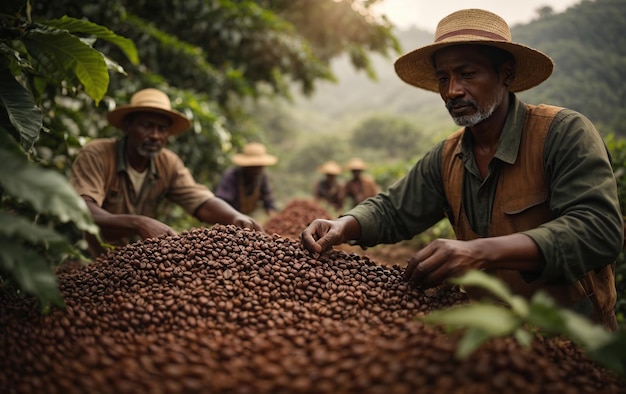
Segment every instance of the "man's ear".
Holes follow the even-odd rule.
[[[513,82],[515,78],[515,65],[513,61],[507,61],[502,65],[501,69],[501,73],[503,77],[503,82],[506,87],[510,86]]]

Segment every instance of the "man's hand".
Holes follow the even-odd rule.
[[[167,225],[155,219],[145,216],[137,216],[132,220],[136,221],[136,226],[138,235],[143,239],[152,238],[158,237],[162,235],[175,235],[178,233],[176,231]]]
[[[432,242],[415,254],[408,260],[408,264],[404,273],[404,279],[414,285],[420,287],[428,288],[438,286],[449,278],[459,276],[471,269],[482,269],[481,253],[473,248],[475,244],[471,242],[447,239],[437,239]]]
[[[336,245],[360,237],[360,225],[354,217],[349,216],[345,216],[335,220],[316,219],[301,233],[301,240],[304,247],[313,253],[321,253],[331,249],[333,245]]]
[[[232,223],[234,225],[241,228],[246,228],[260,231],[264,231],[261,225],[254,219],[253,218],[243,214],[238,214],[234,219]]]

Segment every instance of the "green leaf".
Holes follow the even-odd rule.
[[[58,286],[56,278],[50,267],[43,257],[26,248],[19,244],[4,238],[0,240],[0,269],[4,272],[8,273],[19,285],[22,290],[29,294],[36,296],[44,306],[49,303],[62,307],[64,306],[63,298]]]
[[[28,91],[20,85],[8,69],[2,69],[0,72],[0,104],[6,112],[11,123],[19,133],[21,138],[20,143],[24,150],[30,150],[39,136],[42,125],[42,114]]]
[[[513,334],[518,343],[525,347],[529,347],[531,344],[533,339],[533,335],[528,331],[520,327]]]
[[[0,211],[0,234],[8,238],[14,238],[23,239],[34,244],[38,244],[43,242],[52,243],[66,242],[66,239],[59,233],[51,229],[34,224],[22,217],[20,217]]]
[[[587,351],[590,358],[599,363],[620,373],[623,377],[626,375],[626,332],[618,332],[613,335],[611,340],[604,345],[593,350]]]
[[[456,353],[456,357],[460,359],[464,359],[473,353],[477,349],[481,346],[480,345],[490,338],[490,334],[478,328],[469,328],[459,343]]]
[[[491,304],[472,303],[467,305],[463,305],[442,310],[435,311],[423,317],[422,320],[427,323],[434,324],[449,325],[459,327],[468,327],[480,329],[492,336],[502,336],[512,334],[521,324],[521,319],[513,313],[510,309],[503,306]]]
[[[60,19],[55,19],[42,21],[39,23],[59,29],[66,30],[71,33],[81,33],[88,34],[97,38],[110,42],[119,47],[128,58],[135,65],[139,63],[139,59],[136,48],[132,40],[123,37],[116,34],[111,30],[107,28],[85,20],[77,19],[66,16],[64,16]]]
[[[540,291],[533,296],[530,302],[527,318],[528,323],[551,333],[564,333],[566,330],[566,323],[555,302],[547,293]]]
[[[526,301],[521,297],[514,295],[503,281],[482,271],[476,270],[471,270],[459,277],[451,279],[450,282],[463,286],[470,286],[482,288],[488,291],[511,306],[516,313],[523,317],[528,313],[528,306]]]
[[[73,221],[79,229],[95,234],[98,233],[98,227],[94,224],[89,211],[83,199],[78,196],[65,177],[55,171],[41,168],[28,161],[27,159],[9,151],[0,148],[0,161],[3,165],[3,169],[0,173],[0,185],[6,193],[30,203],[37,212],[55,215],[62,222]]]
[[[94,100],[97,105],[104,96],[108,88],[109,76],[105,60],[100,52],[87,45],[78,38],[64,31],[46,31],[39,29],[33,29],[22,39],[32,57],[37,60],[36,66],[42,74],[55,79],[57,83],[66,82],[75,84],[77,79],[83,87],[85,92]]]
[[[566,327],[565,332],[568,337],[586,349],[592,351],[604,347],[613,339],[613,335],[602,326],[594,323],[590,320],[576,313],[566,309],[561,309],[560,313],[565,322]]]

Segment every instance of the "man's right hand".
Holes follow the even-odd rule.
[[[137,233],[142,239],[153,238],[158,237],[162,235],[177,235],[177,232],[169,226],[155,219],[145,216],[137,216],[132,219],[136,222]]]
[[[313,253],[321,253],[331,249],[333,245],[340,244],[349,240],[360,238],[360,225],[354,217],[350,216],[345,216],[334,220],[318,219],[314,220],[301,234],[301,240],[304,247]]]

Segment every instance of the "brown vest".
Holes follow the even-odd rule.
[[[550,126],[555,116],[562,108],[544,105],[526,105],[527,113],[523,129],[518,157],[513,165],[505,164],[499,177],[488,236],[500,236],[528,230],[554,219],[549,209],[548,186],[545,176],[543,157],[544,143]],[[616,330],[616,320],[614,310],[616,295],[614,277],[615,263],[595,271],[589,272],[575,283],[568,285],[551,285],[529,284],[520,275],[518,271],[506,270],[491,270],[487,272],[506,282],[514,293],[530,298],[538,289],[546,291],[562,306],[580,310],[585,303],[593,305],[592,319],[611,330]],[[460,147],[463,134],[463,128],[447,138],[443,149],[442,172],[446,197],[450,205],[451,220],[457,239],[469,240],[481,237],[472,231],[462,203],[462,190],[464,171],[464,164],[456,155]],[[467,290],[471,297],[475,298],[479,293],[475,290]]]

